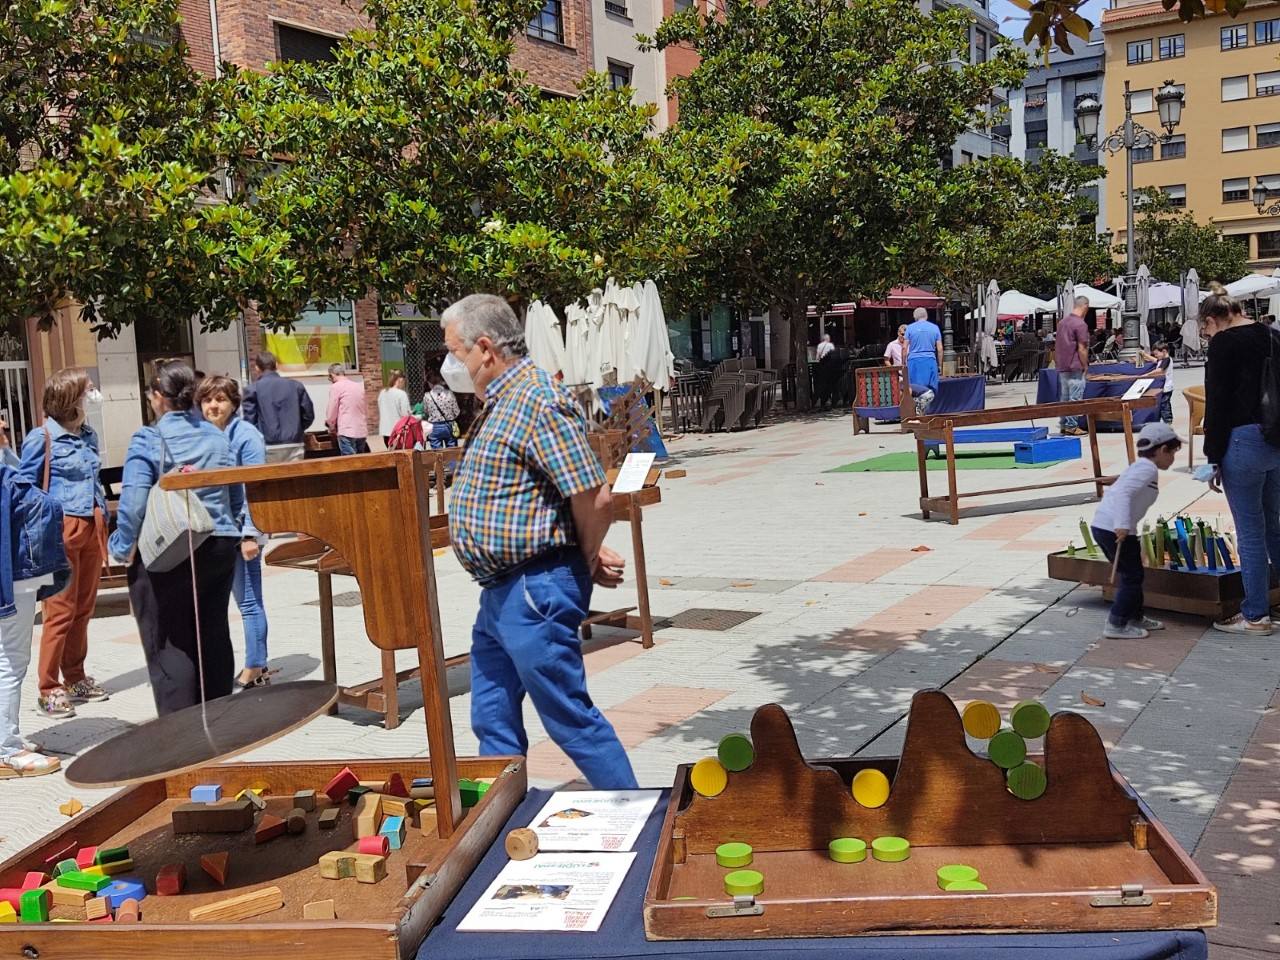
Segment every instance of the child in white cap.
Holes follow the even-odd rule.
[[[1158,496],[1158,471],[1170,468],[1183,442],[1169,424],[1157,421],[1144,425],[1136,441],[1137,458],[1106,491],[1095,515],[1091,528],[1094,538],[1109,560],[1115,561],[1117,550],[1120,556],[1115,565],[1119,582],[1104,631],[1106,638],[1129,639],[1145,639],[1151,630],[1164,628],[1162,622],[1145,616],[1143,608],[1143,584],[1144,578],[1139,531],[1141,521]]]

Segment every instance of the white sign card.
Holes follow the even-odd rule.
[[[1152,385],[1154,381],[1153,379],[1141,379],[1134,381],[1122,397],[1122,400],[1129,401],[1140,399]]]
[[[629,453],[624,459],[612,488],[613,493],[628,493],[640,491],[656,458],[656,453],[648,453]]]
[[[538,931],[598,931],[637,854],[629,853],[541,853],[526,861],[510,861],[459,924],[459,932]]]
[[[617,791],[566,791],[554,793],[529,825],[538,835],[539,851],[630,851],[655,806],[660,792],[655,790],[621,790]]]

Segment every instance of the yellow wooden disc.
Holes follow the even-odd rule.
[[[887,801],[890,791],[890,782],[886,775],[878,769],[867,768],[857,772],[852,781],[852,794],[856,802],[865,807],[872,808],[877,808],[881,806]]]
[[[716,758],[704,758],[695,763],[690,773],[690,783],[696,792],[707,797],[713,797],[721,793],[727,785],[728,775],[722,764]]]
[[[965,708],[962,715],[962,721],[966,733],[973,738],[984,740],[991,738],[1000,728],[1001,721],[998,709],[992,704],[986,701],[977,700],[969,703]]]

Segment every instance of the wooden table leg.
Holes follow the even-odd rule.
[[[642,507],[633,497],[630,507],[630,524],[635,570],[638,605],[638,611],[641,622],[642,648],[650,648],[654,645],[652,620],[650,609],[642,525]]]
[[[390,650],[381,650],[382,676],[382,689],[385,707],[384,716],[384,729],[391,730],[399,726],[400,722],[398,711],[398,685],[394,652]]]
[[[1122,422],[1124,431],[1129,464],[1133,463],[1136,457],[1135,444],[1134,440],[1132,411],[1128,403],[1122,405]]]
[[[1090,413],[1086,418],[1092,458],[1093,472],[1095,479],[1096,496],[1100,500],[1104,493],[1104,485],[1096,480],[1102,475],[1100,453],[1097,435],[1097,428],[1096,417]]]
[[[948,420],[945,424],[945,432],[948,484],[950,507],[950,525],[958,525],[959,517],[958,495],[955,456],[954,434],[952,421]]]
[[[323,677],[326,683],[337,684],[332,582],[332,574],[318,572],[322,667]],[[327,711],[329,715],[337,715],[338,707],[336,701]]]
[[[920,434],[916,434],[916,439],[920,496],[920,502],[922,518],[926,520],[930,518],[930,512],[926,505],[926,501],[929,496],[926,459],[927,453],[924,441]]]

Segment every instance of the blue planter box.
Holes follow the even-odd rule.
[[[1077,459],[1081,458],[1081,448],[1080,439],[1076,437],[1050,437],[1043,439],[1027,442],[1014,443],[1014,462],[1028,464]]]

